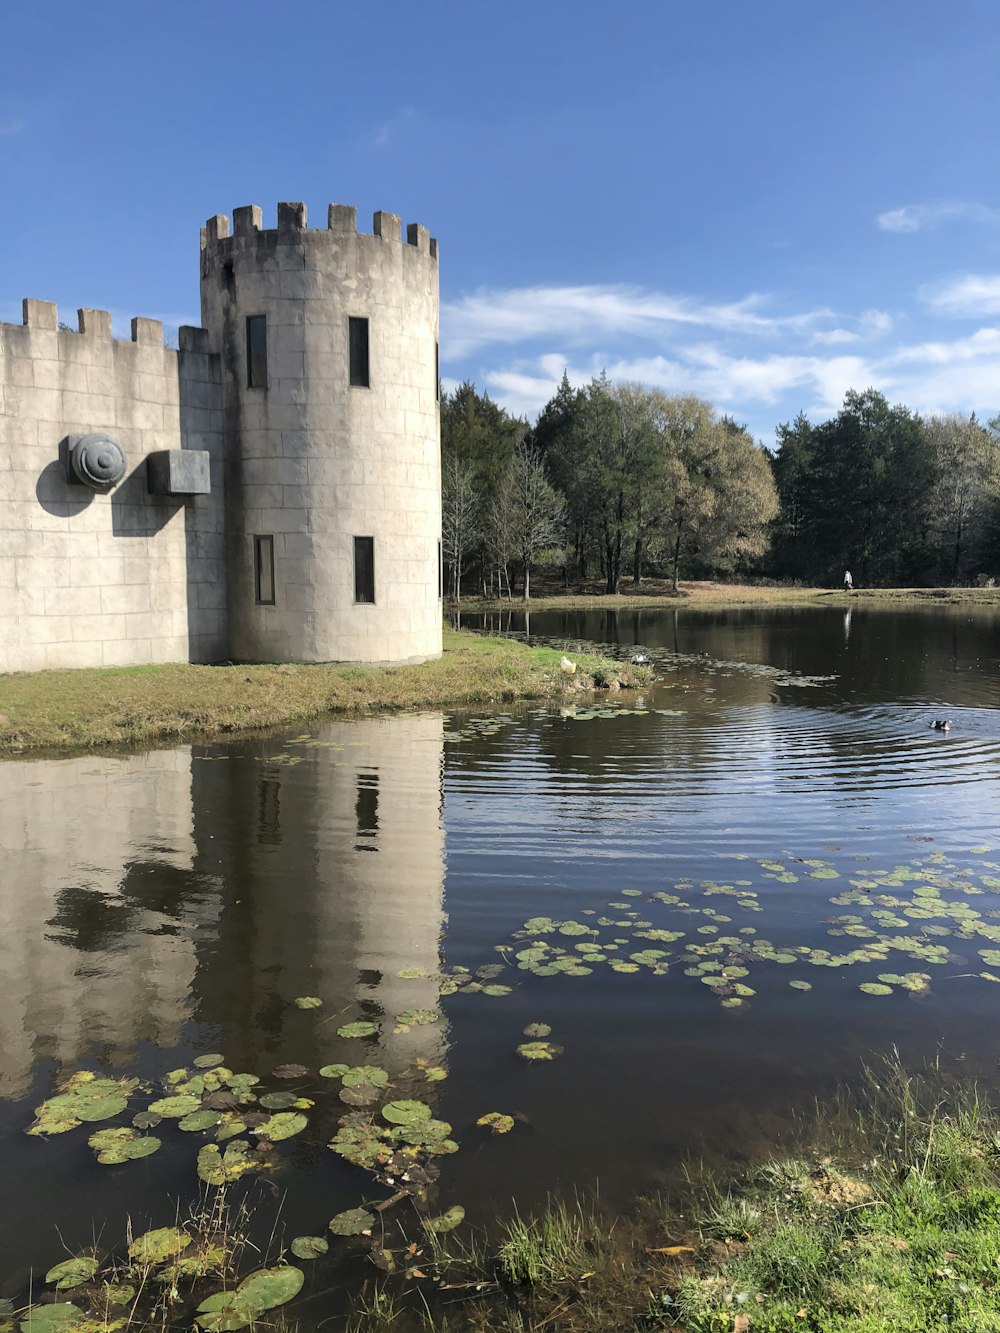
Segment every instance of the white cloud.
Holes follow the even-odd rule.
[[[769,315],[760,310],[765,298],[756,294],[722,305],[626,285],[583,285],[562,287],[535,287],[501,290],[483,289],[443,305],[441,318],[450,356],[461,356],[483,346],[546,337],[578,342],[591,340],[598,334],[649,336],[682,327],[700,326],[725,332],[774,333],[805,329],[832,313],[823,309],[785,316]]]
[[[813,333],[811,341],[816,344],[827,345],[836,345],[853,343],[861,340],[861,334],[842,328],[836,328],[828,331]]]
[[[967,274],[935,287],[921,288],[920,296],[931,309],[940,314],[963,317],[991,316],[1000,314],[1000,274]]]
[[[0,122],[0,137],[10,137],[15,136],[21,133],[25,127],[25,122],[21,118],[17,118],[4,122]]]
[[[374,135],[374,147],[379,148],[384,148],[415,118],[416,114],[414,107],[409,104],[398,109],[391,117],[380,125]]]
[[[892,316],[886,312],[876,309],[869,309],[862,312],[859,321],[859,325],[865,333],[871,335],[887,333],[892,330],[894,323]]]
[[[941,201],[928,204],[908,205],[881,213],[876,218],[877,225],[881,230],[899,234],[910,234],[933,229],[949,221],[968,221],[994,225],[1000,223],[1000,210],[970,201]]]

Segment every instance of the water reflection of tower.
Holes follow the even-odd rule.
[[[437,1062],[444,1052],[441,1023],[395,1032],[398,1016],[409,1009],[438,1010],[437,972],[443,919],[444,839],[442,816],[443,718],[438,714],[328,723],[312,729],[313,742],[284,745],[275,742],[241,747],[230,762],[195,763],[194,800],[199,856],[226,884],[217,934],[202,946],[196,983],[198,1019],[220,1028],[220,1042],[228,1060],[255,1071],[286,1060],[316,1066],[333,1060],[373,1058],[373,1049],[335,1036],[339,1024],[360,1016],[379,1020],[383,1035],[377,1058],[390,1069],[400,1069],[418,1056]],[[292,1001],[303,994],[321,997],[323,1009],[302,1014]]]
[[[0,1095],[17,1098],[27,1090],[34,1060],[49,1059],[71,1069],[97,1051],[119,1064],[130,1062],[141,1039],[170,1047],[181,1038],[190,1003],[190,985],[196,966],[194,939],[215,916],[214,885],[192,874],[191,750],[182,748],[119,758],[87,757],[38,762],[11,761],[0,765],[0,850],[4,865],[4,890],[0,898]]]

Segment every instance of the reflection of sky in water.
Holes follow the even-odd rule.
[[[986,941],[962,941],[945,969],[903,956],[833,968],[750,960],[746,1007],[728,1013],[698,976],[615,973],[605,962],[586,976],[539,976],[516,968],[517,930],[531,916],[593,923],[613,900],[633,903],[640,918],[707,942],[705,907],[732,918],[716,934],[751,926],[777,945],[845,950],[826,918],[868,909],[829,903],[858,875],[957,851],[1000,837],[995,811],[999,751],[991,619],[854,613],[848,637],[842,615],[722,613],[714,617],[652,616],[617,626],[675,669],[642,696],[644,712],[576,719],[536,705],[506,710],[486,726],[458,713],[312,725],[301,737],[205,746],[119,758],[10,763],[0,767],[5,892],[0,900],[0,1091],[10,1100],[0,1118],[0,1158],[11,1190],[32,1188],[38,1147],[47,1150],[47,1212],[61,1220],[134,1212],[136,1180],[153,1198],[175,1194],[191,1163],[170,1151],[98,1180],[69,1142],[25,1146],[22,1129],[58,1071],[86,1062],[157,1077],[183,1059],[187,1043],[224,1051],[231,1066],[266,1074],[277,1063],[380,1062],[404,1087],[417,1057],[447,1066],[450,1077],[434,1088],[435,1111],[454,1125],[464,1150],[446,1164],[441,1200],[481,1208],[600,1178],[610,1198],[645,1187],[691,1150],[751,1155],[776,1137],[789,1113],[895,1042],[910,1057],[933,1054],[939,1042],[977,1063],[992,1053],[999,988],[969,976]],[[331,1213],[331,1196],[353,1205],[359,1184],[324,1147],[328,1128],[288,1150],[289,1209],[305,1232]],[[398,977],[408,967],[435,973],[442,956],[448,966],[507,963],[512,996],[440,995],[434,977]],[[512,1053],[524,1025],[546,1021],[566,1054],[550,1067],[529,1068]],[[867,997],[858,983],[914,969],[935,974],[928,993]],[[468,1126],[492,1109],[524,1116],[514,1134],[480,1148]],[[615,640],[604,615],[558,624],[533,615],[533,632]],[[835,680],[805,688],[716,662],[757,662]],[[704,892],[704,883],[750,879],[759,913]],[[337,1025],[357,1017],[379,1022],[382,1036],[362,1049],[337,1037]],[[694,915],[649,899],[687,876]],[[410,1008],[440,1011],[443,1021],[396,1034],[394,1017]],[[31,1235],[11,1235],[11,1264],[38,1262]],[[812,879],[795,856],[828,861],[841,879]],[[797,878],[782,883],[757,862],[779,858]],[[982,913],[999,909],[993,887],[967,901]],[[301,1012],[292,1002],[303,994],[323,997],[322,1011]],[[946,737],[926,725],[945,706],[953,725]],[[628,952],[652,945],[621,926]],[[811,992],[791,991],[792,978],[808,979]]]

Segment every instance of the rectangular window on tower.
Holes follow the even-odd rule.
[[[354,539],[354,563],[355,603],[375,603],[374,557],[374,537],[356,537]]]
[[[370,387],[369,334],[369,319],[360,317],[349,317],[349,356],[350,364],[349,371],[350,377],[349,382],[352,387]]]
[[[266,316],[262,315],[247,316],[246,325],[247,382],[248,388],[267,389],[267,339]]]
[[[261,605],[275,605],[275,599],[273,535],[256,535],[254,541],[255,583],[256,604]]]

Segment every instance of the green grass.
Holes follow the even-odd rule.
[[[560,669],[560,651],[528,647],[512,641],[446,630],[442,658],[422,664],[394,667],[294,666],[289,665],[223,666],[173,665],[18,673],[0,677],[0,754],[149,744],[236,733],[291,724],[330,714],[361,715],[374,712],[460,704],[485,705],[556,696],[591,687],[640,686],[652,677],[648,669],[574,653],[577,675],[567,677]]]

